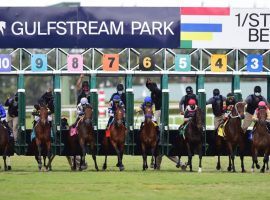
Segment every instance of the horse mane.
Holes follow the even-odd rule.
[[[204,119],[203,111],[198,105],[196,112],[195,118],[197,127],[199,128],[197,129],[201,129],[203,125]]]

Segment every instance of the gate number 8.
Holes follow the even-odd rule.
[[[72,60],[72,67],[75,69],[79,67],[78,58],[76,57],[75,56]]]

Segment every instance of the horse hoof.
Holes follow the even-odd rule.
[[[105,171],[107,169],[107,165],[103,165],[103,168],[101,168]]]
[[[232,169],[230,166],[226,168],[228,169],[227,170],[230,172]]]
[[[118,163],[117,162],[116,167],[120,167],[120,164]]]
[[[180,163],[177,163],[176,166],[176,168],[180,168]]]
[[[198,173],[201,173],[202,171],[202,167],[201,169],[199,166]]]
[[[150,168],[154,168],[154,164],[152,162],[150,165]],[[148,168],[148,167],[147,166],[147,168]]]
[[[99,168],[98,167],[94,168],[97,170],[95,171],[99,171]]]
[[[187,165],[183,164],[182,166],[181,164],[181,169],[182,171],[186,171]]]
[[[255,172],[254,168],[251,168],[251,172],[254,173]]]
[[[11,170],[12,169],[11,166],[6,167],[9,169],[7,170]]]
[[[265,169],[261,169],[260,171],[261,173],[265,173]]]
[[[260,165],[258,164],[256,164],[256,168],[259,169],[260,169]]]
[[[246,170],[244,169],[242,169],[242,173],[246,173]]]
[[[124,166],[123,166],[119,167],[120,172],[121,171],[124,171],[125,167],[124,169]]]

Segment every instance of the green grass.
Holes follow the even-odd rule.
[[[17,199],[21,200],[48,199],[52,200],[73,199],[108,199],[112,200],[133,199],[169,199],[215,199],[270,199],[269,187],[270,179],[269,173],[262,174],[258,172],[250,173],[251,159],[246,157],[245,162],[248,172],[244,174],[240,173],[239,158],[236,157],[237,173],[230,173],[226,172],[227,158],[222,157],[222,171],[218,173],[215,169],[216,158],[212,157],[203,158],[203,172],[200,174],[196,172],[183,172],[175,167],[173,163],[166,158],[163,161],[161,171],[154,171],[151,169],[145,172],[142,171],[142,159],[138,156],[124,156],[125,172],[119,172],[115,166],[116,158],[112,156],[108,158],[108,171],[94,171],[93,162],[89,155],[87,161],[89,166],[88,170],[81,172],[71,172],[65,157],[56,157],[53,163],[53,172],[38,172],[36,163],[33,157],[15,156],[11,158],[13,170],[9,172],[0,171],[0,199],[7,200]],[[101,169],[104,157],[99,155],[98,160],[98,164]],[[197,171],[198,163],[197,155],[194,160],[194,170]],[[186,162],[186,156],[182,159]]]

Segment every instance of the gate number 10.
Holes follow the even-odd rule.
[[[2,71],[8,72],[6,71],[11,71],[11,56],[7,54],[0,54],[0,71],[4,72]]]

